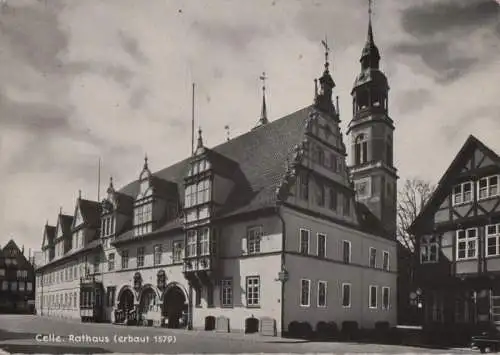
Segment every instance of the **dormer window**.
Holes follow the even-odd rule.
[[[102,218],[101,223],[101,235],[102,237],[106,237],[114,234],[115,230],[115,220],[113,215]]]
[[[185,196],[185,206],[186,208],[194,206],[205,203],[210,201],[210,190],[211,184],[209,178],[204,180],[200,181],[195,184],[189,185],[186,187]]]
[[[473,198],[472,191],[472,182],[468,181],[470,182],[466,182],[456,185],[453,190],[453,205],[458,205],[467,203],[471,202]]]

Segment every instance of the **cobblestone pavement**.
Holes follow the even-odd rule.
[[[55,353],[59,354],[68,353],[74,354],[105,353],[168,353],[175,354],[198,353],[359,353],[456,353],[461,350],[440,350],[388,345],[327,342],[313,342],[255,335],[233,334],[224,334],[211,332],[178,330],[138,327],[128,327],[109,324],[101,324],[83,323],[73,320],[26,315],[0,315],[0,349],[12,353]]]

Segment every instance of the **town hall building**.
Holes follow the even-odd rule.
[[[79,318],[83,320],[226,331],[264,332],[279,335],[289,331],[291,324],[307,322],[314,328],[321,322],[335,322],[340,328],[344,322],[357,322],[360,328],[373,328],[376,322],[396,323],[397,242],[395,238],[397,174],[393,159],[394,124],[388,110],[388,80],[379,67],[381,57],[374,40],[370,18],[367,40],[360,59],[361,69],[352,90],[353,110],[347,133],[351,144],[344,144],[338,109],[332,99],[335,84],[330,72],[327,52],[323,74],[316,82],[316,92],[311,105],[274,121],[268,120],[264,98],[260,120],[252,130],[212,148],[204,146],[201,129],[193,155],[154,174],[146,157],[137,180],[119,189],[111,178],[104,200],[97,202],[78,197],[71,216],[60,211],[54,224],[44,226],[43,242],[44,265],[37,269],[36,306],[39,314],[57,317]]]

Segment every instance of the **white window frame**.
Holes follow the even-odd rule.
[[[124,269],[128,269],[129,267],[129,250],[127,249],[121,251],[121,268]]]
[[[347,240],[343,240],[342,243],[342,262],[346,264],[351,264],[352,260],[352,245],[351,241]],[[347,263],[345,260],[344,249],[345,244],[348,244],[349,246],[349,254]]]
[[[461,229],[456,231],[456,260],[470,260],[477,259],[478,255],[478,228],[470,228],[466,229]],[[459,257],[460,252],[459,243],[465,243],[465,257]],[[468,256],[470,251],[469,244],[470,242],[474,242],[474,252],[475,250],[474,256]],[[473,237],[469,237],[469,232],[474,230],[475,236]],[[459,236],[460,232],[464,232],[464,237],[459,240]]]
[[[438,263],[439,259],[440,248],[439,237],[435,235],[426,235],[421,237],[420,242],[420,261],[422,264],[431,263]],[[434,258],[432,257],[433,253],[432,252],[435,248]]]
[[[260,276],[247,276],[246,279],[246,286],[245,290],[246,296],[246,300],[247,308],[259,308],[261,299],[260,295],[261,287],[261,283]],[[256,291],[250,291],[251,287],[252,289],[256,288],[258,290]],[[254,295],[255,293],[257,297],[254,297],[253,293]],[[255,283],[251,281],[253,281],[258,281]],[[252,294],[251,298],[250,296]]]
[[[136,251],[137,255],[136,256],[136,264],[137,268],[144,267],[145,265],[145,248],[143,245],[142,247],[138,247]],[[139,262],[141,259],[141,263]]]
[[[184,251],[184,242],[181,240],[177,240],[173,242],[173,246],[172,257],[173,263],[178,263],[182,262]]]
[[[247,228],[246,240],[247,244],[247,254],[257,254],[261,252],[261,241],[263,233],[262,230],[262,226],[260,225],[258,226],[252,226]]]
[[[385,286],[383,287],[382,288],[382,299],[381,306],[383,310],[389,310],[391,306],[391,302],[390,304],[391,298],[390,287]],[[384,304],[384,295],[386,291],[387,293],[387,305]]]
[[[317,290],[317,307],[320,308],[326,308],[328,303],[327,300],[328,290],[327,292],[328,286],[327,288],[328,284],[327,281],[320,281],[322,280],[318,281]],[[324,304],[320,304],[320,285],[324,285]]]
[[[378,286],[376,285],[369,285],[369,308],[372,309],[377,309],[378,307]],[[375,289],[375,306],[372,306],[372,289]]]
[[[231,278],[225,278],[221,280],[221,306],[224,307],[233,307],[233,279]]]
[[[474,190],[472,181],[468,181],[456,185],[453,187],[452,194],[452,206],[456,206],[469,203],[473,201],[474,198],[473,193]],[[465,193],[465,186],[469,186],[469,191]],[[455,190],[459,190],[458,192]],[[467,200],[466,196],[468,196]]]
[[[153,246],[153,265],[160,265],[162,264],[162,260],[163,248],[161,244],[157,244]]]
[[[386,271],[389,271],[390,269],[390,255],[389,251],[384,250],[383,252],[382,269]],[[387,260],[387,265],[385,265],[385,260]]]
[[[311,231],[307,229],[303,228],[300,228],[299,231],[299,253],[302,255],[309,255],[310,253],[310,239]],[[302,238],[303,232],[306,232],[307,234],[307,251],[303,251],[302,247],[303,243],[302,242]]]
[[[197,230],[199,245],[200,256],[210,255],[210,241],[209,228],[205,227],[198,230]]]
[[[377,249],[374,247],[370,247],[369,250],[369,267],[372,268],[377,268]],[[373,263],[373,266],[372,263],[372,251],[375,251]]]
[[[485,254],[487,257],[500,256],[500,222],[499,224],[495,224],[487,225],[485,227]],[[495,243],[494,243],[496,251],[497,252],[489,254],[489,241],[493,239]],[[494,229],[493,233],[489,230]]]
[[[327,238],[325,233],[317,233],[317,256],[321,258],[326,258],[327,254],[326,248],[327,242]],[[323,237],[324,243],[323,247],[324,255],[320,255],[320,237]]]
[[[341,296],[341,304],[343,308],[351,308],[352,302],[352,284],[350,283],[342,283]],[[343,300],[344,302],[345,294],[345,286],[348,286],[349,291],[349,295],[348,299],[349,303],[348,305],[344,305]]]
[[[300,306],[303,307],[310,307],[311,305],[311,280],[309,279],[301,279],[300,282]],[[304,302],[304,290],[305,292],[304,286],[304,282],[306,283],[307,287],[307,303]]]
[[[478,200],[482,200],[486,199],[500,195],[499,182],[500,184],[500,175],[493,175],[491,176],[483,177],[477,181],[477,192]],[[482,182],[486,182],[486,186],[482,187],[483,188],[480,187],[481,183]],[[495,184],[492,184],[490,180],[495,179],[497,180]]]
[[[186,257],[196,257],[197,255],[197,239],[196,230],[190,230],[186,232],[188,233],[187,234]]]
[[[108,271],[114,271],[115,269],[115,253],[109,253],[108,258]]]

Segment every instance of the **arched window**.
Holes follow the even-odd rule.
[[[359,134],[355,139],[355,164],[357,165],[365,163],[368,161],[368,155],[367,138],[365,134]]]
[[[388,134],[386,141],[386,161],[387,165],[392,166],[393,166],[393,152],[392,137],[389,135]]]

